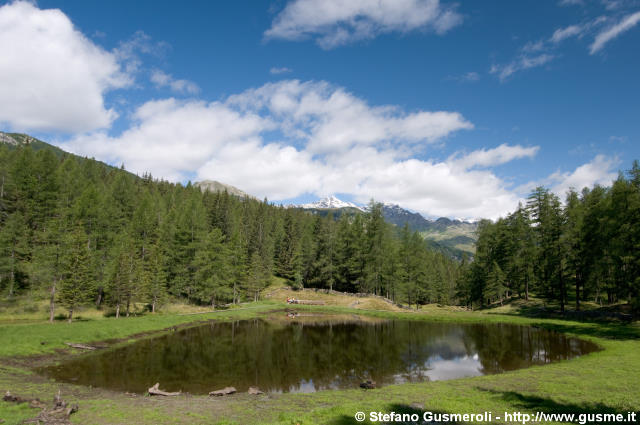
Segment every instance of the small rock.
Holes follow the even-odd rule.
[[[29,407],[34,408],[44,409],[46,407],[45,404],[38,399],[34,399],[30,401],[29,406]]]
[[[209,393],[209,396],[223,396],[233,394],[237,392],[236,388],[234,387],[225,387],[225,388],[218,390],[213,391]]]
[[[361,383],[360,386],[361,388],[366,389],[375,389],[376,387],[376,382],[371,380],[367,380],[367,381]]]
[[[248,392],[248,394],[255,395],[263,394],[265,393],[258,388],[256,387],[249,387]]]

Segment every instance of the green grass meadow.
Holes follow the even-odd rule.
[[[495,323],[504,322],[545,327],[595,342],[603,349],[579,358],[500,374],[454,380],[389,386],[373,390],[358,389],[320,392],[309,394],[269,394],[258,396],[239,394],[224,398],[185,395],[163,398],[124,394],[101,389],[53,382],[34,373],[29,366],[42,361],[55,362],[76,351],[65,346],[65,342],[93,342],[110,340],[125,344],[139,337],[150,337],[163,330],[207,320],[222,320],[250,318],[270,310],[285,307],[282,303],[262,302],[233,309],[203,314],[185,315],[170,313],[117,319],[97,317],[72,323],[35,321],[0,324],[0,389],[25,398],[39,398],[48,403],[59,389],[65,400],[79,404],[80,410],[70,418],[73,424],[318,424],[338,425],[362,423],[355,420],[354,415],[357,411],[406,412],[480,413],[489,410],[496,416],[508,412],[536,413],[625,413],[640,410],[640,328],[637,324],[582,322],[523,317],[515,310],[505,314],[457,311],[431,306],[417,312],[389,312],[358,310],[357,313],[386,318],[473,323]],[[23,404],[0,402],[0,418],[7,424],[18,424],[23,420],[37,415],[38,411]],[[325,306],[300,306],[301,309],[331,313],[355,313],[352,308]]]

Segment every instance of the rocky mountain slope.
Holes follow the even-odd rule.
[[[199,182],[194,183],[194,186],[199,187],[203,192],[207,190],[211,192],[222,192],[226,191],[230,194],[241,198],[248,197],[253,199],[257,199],[254,196],[250,195],[234,186],[226,184],[213,180],[204,180]]]

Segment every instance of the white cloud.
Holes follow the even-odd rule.
[[[554,55],[547,53],[541,53],[543,54],[536,55],[522,54],[510,63],[503,65],[493,65],[490,70],[490,73],[497,74],[500,80],[504,81],[517,72],[528,69],[545,65],[554,59]]]
[[[446,77],[445,80],[452,80],[460,82],[475,82],[481,79],[480,73],[471,71],[460,75],[454,75]]]
[[[539,52],[543,50],[545,50],[545,45],[543,40],[540,40],[536,42],[529,42],[520,49],[524,52],[529,53],[534,53]]]
[[[257,89],[248,90],[242,94],[230,97],[228,103],[246,110],[265,111],[281,122],[282,129],[288,137],[303,141],[309,151],[319,154],[341,153],[357,145],[376,145],[387,143],[410,145],[421,142],[430,143],[440,139],[457,130],[473,128],[473,125],[456,112],[434,111],[421,111],[406,113],[393,106],[370,106],[363,100],[347,92],[343,89],[324,82],[301,82],[297,80],[289,80],[265,85]]]
[[[174,92],[184,94],[196,94],[201,90],[196,83],[183,79],[174,79],[172,75],[166,73],[160,70],[153,70],[150,79],[157,87],[168,87]]]
[[[597,34],[593,42],[590,47],[590,54],[594,54],[600,50],[610,41],[614,39],[623,33],[631,29],[640,22],[640,11],[626,16],[617,23],[604,30]]]
[[[270,29],[265,32],[265,37],[289,40],[297,40],[313,37],[322,48],[328,49],[356,41],[374,38],[379,34],[394,32],[404,33],[416,30],[431,30],[441,35],[461,23],[463,18],[451,7],[443,7],[438,0],[351,0],[347,2],[339,0],[293,0],[276,16]]]
[[[285,67],[273,67],[270,69],[270,73],[274,75],[276,75],[290,73],[292,72],[292,69]]]
[[[578,36],[584,31],[584,27],[580,25],[570,25],[570,26],[563,28],[558,29],[555,31],[550,39],[550,41],[554,43],[558,43],[566,39],[571,37]]]
[[[579,192],[586,187],[590,188],[597,184],[599,185],[608,186],[617,178],[617,174],[616,167],[621,163],[617,157],[609,157],[600,154],[595,156],[590,162],[581,165],[572,171],[557,171],[543,179],[527,183],[515,188],[515,192],[526,195],[539,186],[549,187],[551,191],[557,195],[563,200],[570,189],[573,189]]]
[[[117,137],[100,132],[77,137],[60,145],[66,149],[116,164],[124,163],[128,169],[140,173],[150,171],[153,175],[181,182],[194,175],[196,180],[215,179],[241,188],[249,193],[274,200],[286,200],[309,192],[320,196],[332,193],[348,193],[362,203],[372,198],[397,203],[429,215],[494,218],[514,208],[519,198],[486,167],[518,158],[531,156],[536,148],[503,145],[493,149],[474,152],[462,158],[469,166],[454,162],[417,159],[410,153],[424,144],[442,140],[456,131],[472,128],[471,124],[456,112],[434,111],[406,112],[393,105],[372,106],[341,88],[324,82],[303,82],[292,80],[265,85],[213,103],[169,99],[146,102],[134,113],[132,127]]]
[[[570,188],[580,191],[585,187],[592,187],[597,184],[602,185],[609,185],[616,179],[617,175],[615,168],[619,163],[619,159],[603,156],[605,155],[597,155],[593,160],[576,168],[573,172],[556,172],[549,177],[549,182],[552,191],[562,198],[566,195]]]
[[[464,169],[470,169],[476,167],[490,167],[503,164],[517,159],[526,158],[533,158],[539,150],[539,146],[528,147],[524,147],[520,145],[511,146],[506,144],[504,144],[492,149],[482,149],[471,152],[465,155],[456,154],[449,159],[449,162]]]
[[[269,122],[255,115],[242,113],[232,110],[219,102],[207,103],[199,101],[180,101],[172,98],[158,101],[150,101],[139,107],[132,118],[134,122],[132,127],[117,137],[108,136],[104,131],[82,135],[60,145],[71,152],[95,157],[113,164],[124,163],[127,169],[140,173],[147,172],[174,181],[185,181],[194,170],[198,170],[225,145],[243,142],[257,138],[260,133],[270,128]]]
[[[602,3],[605,7],[605,9],[610,10],[614,10],[618,9],[622,7],[624,3],[624,1],[620,0],[602,0]]]
[[[116,55],[99,47],[77,30],[67,16],[58,9],[41,10],[31,3],[19,1],[0,6],[0,44],[2,51],[0,61],[0,122],[17,131],[49,131],[76,132],[108,127],[117,116],[116,111],[105,106],[104,94],[111,90],[128,86],[132,83],[131,77],[122,70]]]
[[[584,0],[560,0],[559,5],[562,6],[583,5],[584,5]]]

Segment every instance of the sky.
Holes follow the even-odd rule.
[[[120,1],[99,2],[43,0],[0,2],[0,130],[30,134],[72,152],[174,182],[218,180],[275,203],[303,203],[331,194],[365,205],[370,199],[397,204],[429,217],[496,218],[510,213],[536,186],[543,185],[564,198],[567,190],[609,184],[640,155],[640,0],[469,1],[401,0],[267,0],[222,2]]]

